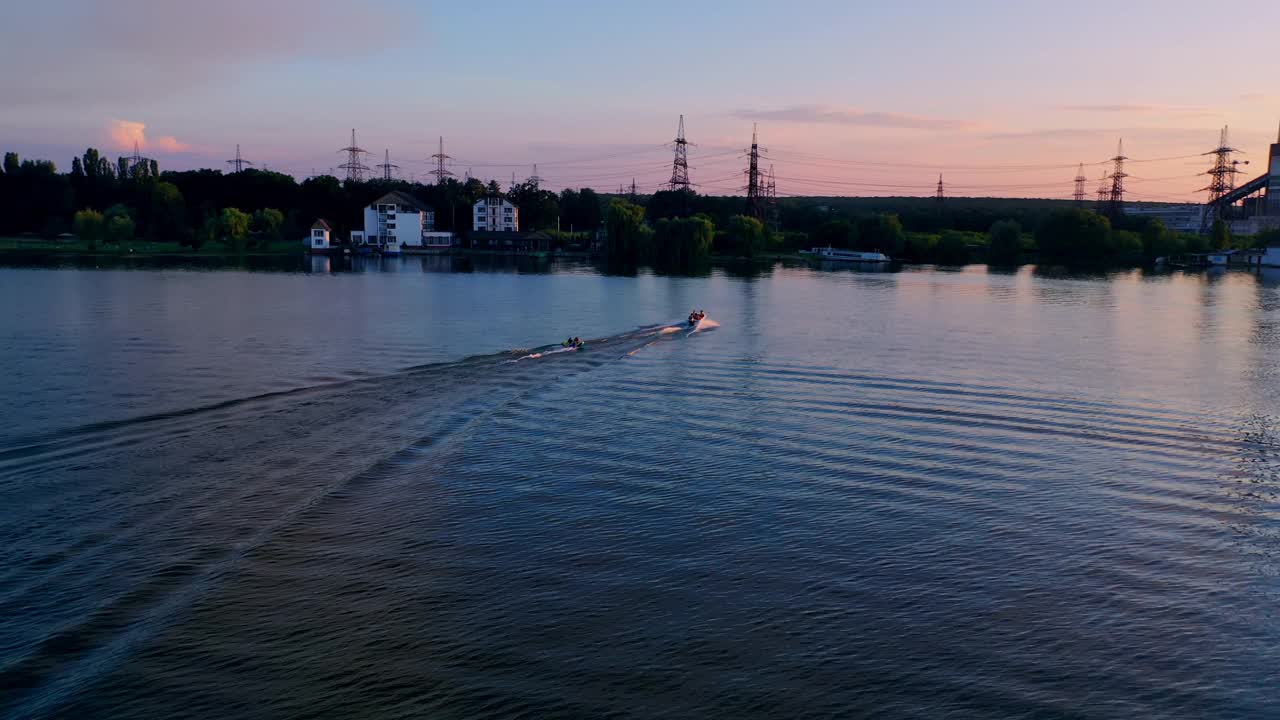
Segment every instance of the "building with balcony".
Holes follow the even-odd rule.
[[[381,196],[363,210],[364,230],[351,232],[352,247],[358,252],[380,252],[386,255],[397,255],[403,252],[451,246],[452,235],[434,232],[435,214],[433,210],[423,205],[416,199],[402,192],[394,191]]]
[[[519,228],[519,210],[517,206],[504,198],[497,196],[490,196],[481,199],[475,203],[473,211],[473,230],[477,231],[498,232],[516,232]]]

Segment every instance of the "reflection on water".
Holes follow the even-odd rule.
[[[587,261],[475,256],[296,257],[285,273],[228,268],[0,269],[0,359],[9,374],[0,431],[0,712],[16,717],[880,717],[1266,717],[1274,713],[1280,657],[1280,434],[1280,275],[1119,272],[1091,276],[908,267],[879,272],[788,265],[715,268],[705,277],[606,274]],[[720,327],[694,333],[678,320],[703,307]],[[581,352],[539,352],[571,335],[588,340]]]

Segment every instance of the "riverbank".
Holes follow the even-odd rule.
[[[60,240],[26,237],[2,237],[0,241],[0,257],[32,258],[74,256],[114,258],[135,257],[192,258],[276,257],[301,254],[299,243],[291,241],[271,243],[264,247],[249,248],[239,252],[221,243],[209,244],[197,249],[174,242],[151,242],[139,241],[116,244],[100,244],[92,248],[78,239]]]

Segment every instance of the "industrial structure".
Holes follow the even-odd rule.
[[[446,169],[446,161],[452,159],[449,155],[445,154],[443,147],[443,137],[439,136],[438,152],[430,157],[436,162],[436,167],[429,173],[435,177],[435,184],[439,185],[443,183],[445,179],[454,175],[454,174]],[[468,170],[468,180],[470,174]]]
[[[389,149],[384,149],[384,163],[378,165],[377,167],[383,170],[383,180],[388,182],[392,180],[393,174],[392,170],[398,170],[399,166],[391,163],[389,157]]]
[[[235,158],[225,162],[233,167],[233,172],[239,173],[243,170],[245,166],[251,166],[254,164],[248,160],[243,159],[241,155],[241,149],[239,143],[236,146]]]
[[[1124,200],[1124,181],[1128,176],[1124,168],[1124,162],[1129,159],[1123,154],[1123,138],[1118,143],[1117,155],[1110,159],[1113,164],[1113,170],[1110,176],[1111,185],[1109,193],[1107,213],[1112,216],[1118,216],[1123,212]]]
[[[683,115],[680,115],[677,137],[674,141],[674,155],[672,173],[667,186],[672,190],[689,190],[690,185],[687,150],[689,144],[685,137]]]
[[[347,153],[348,157],[347,162],[338,167],[346,171],[346,180],[354,182],[363,182],[365,172],[370,172],[370,168],[363,164],[363,156],[368,153],[357,145],[354,127],[351,132],[351,140],[349,146],[338,151]]]
[[[1280,134],[1276,142],[1270,145],[1266,172],[1249,181],[1234,187],[1239,163],[1230,159],[1231,154],[1238,151],[1228,145],[1225,129],[1219,147],[1209,153],[1216,156],[1214,167],[1207,173],[1213,178],[1209,187],[1210,199],[1206,204],[1206,227],[1219,218],[1229,223],[1233,233],[1251,235],[1265,230],[1280,228]]]
[[[746,191],[746,215],[761,221],[765,220],[764,214],[765,206],[759,169],[759,162],[761,149],[758,144],[757,137],[757,128],[753,124],[753,138],[748,154],[749,161],[748,168],[746,172],[748,180]]]

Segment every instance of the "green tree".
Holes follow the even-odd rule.
[[[183,196],[176,185],[168,182],[157,182],[152,186],[149,198],[150,212],[150,221],[146,235],[155,241],[181,240],[187,234],[186,208]]]
[[[860,250],[869,252],[878,251],[894,256],[900,255],[905,241],[905,230],[898,215],[882,213],[875,216],[863,218],[858,223],[855,247]]]
[[[654,224],[650,250],[645,254],[650,263],[660,270],[678,272],[687,272],[703,266],[709,261],[715,230],[714,224],[705,215],[685,218],[664,218]]]
[[[1168,230],[1164,224],[1158,219],[1152,219],[1144,227],[1141,234],[1142,253],[1146,260],[1153,261],[1158,258],[1181,254],[1187,252],[1186,243],[1182,237]]]
[[[117,243],[133,240],[136,232],[136,225],[131,210],[122,204],[117,203],[108,208],[104,214],[104,240],[109,243]]]
[[[1125,230],[1120,230],[1112,232],[1112,252],[1114,260],[1130,263],[1138,262],[1143,258],[1144,245],[1141,235],[1136,232]]]
[[[1213,224],[1210,236],[1210,241],[1212,249],[1217,250],[1225,250],[1231,248],[1232,244],[1232,236],[1229,225],[1222,219],[1218,217]]]
[[[1108,260],[1111,254],[1111,227],[1108,219],[1092,212],[1073,208],[1054,211],[1047,216],[1036,232],[1036,243],[1042,262],[1073,264],[1099,263]]]
[[[753,258],[759,255],[764,251],[766,243],[766,235],[763,223],[757,219],[743,215],[735,215],[728,221],[727,234],[729,243],[732,253],[742,257]]]
[[[814,242],[821,247],[829,247],[843,249],[852,248],[854,228],[847,220],[831,220],[819,226],[813,236]]]
[[[654,193],[649,197],[646,208],[646,214],[652,222],[665,218],[686,217],[693,215],[698,202],[698,197],[694,191],[687,189],[661,190]]]
[[[639,262],[643,241],[646,240],[644,222],[644,208],[620,199],[612,199],[606,217],[606,249],[611,262],[634,265]]]
[[[970,261],[969,250],[966,234],[955,231],[947,231],[940,236],[935,252],[936,261],[943,265],[965,265]]]
[[[104,220],[102,214],[91,209],[86,209],[76,212],[73,218],[73,231],[86,245],[90,251],[95,250],[99,242],[103,239],[104,231]]]
[[[132,218],[126,214],[112,216],[105,224],[105,237],[108,242],[116,244],[132,241],[136,233],[136,225]]]
[[[1021,227],[1015,220],[1002,220],[993,224],[988,233],[988,264],[999,266],[1012,266],[1020,264],[1022,259],[1022,234]]]
[[[221,235],[221,229],[220,218],[216,215],[212,214],[208,214],[199,228],[191,237],[191,245],[192,249],[197,251],[206,244],[217,241]]]
[[[283,213],[273,208],[264,208],[254,212],[252,226],[254,231],[260,233],[264,242],[269,243],[279,242],[281,238],[281,231],[285,218]]]
[[[222,239],[233,249],[239,253],[245,250],[246,242],[251,223],[251,216],[233,207],[223,209],[219,217],[219,229]]]
[[[929,262],[935,258],[936,250],[940,237],[936,234],[916,232],[906,233],[900,258],[912,262]]]

